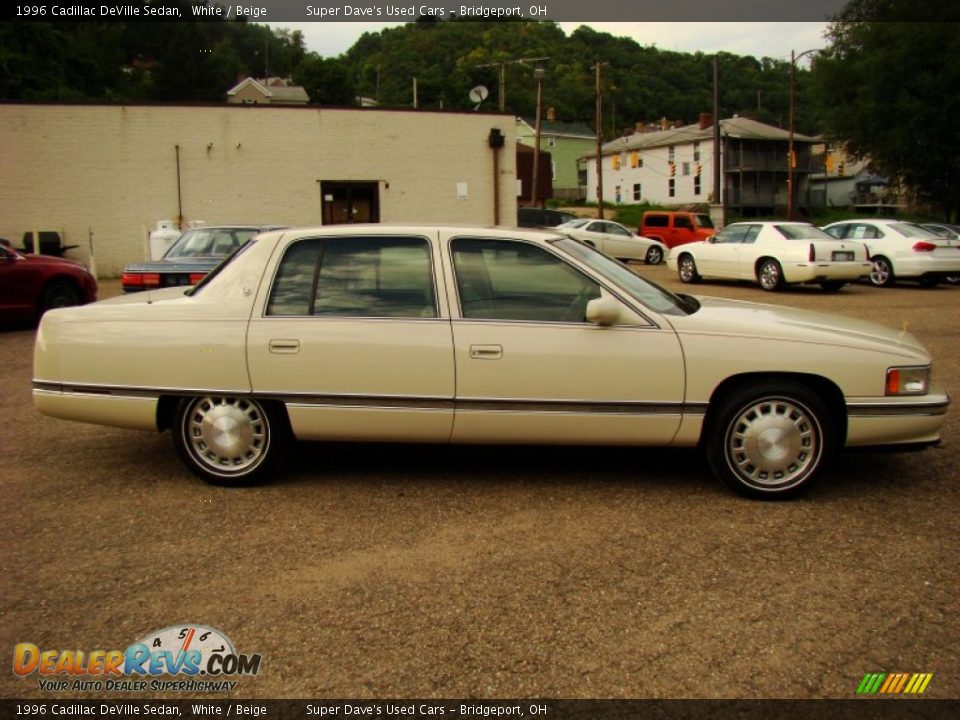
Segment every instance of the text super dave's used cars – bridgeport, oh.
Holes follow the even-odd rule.
[[[213,483],[240,484],[268,476],[286,440],[569,444],[702,447],[715,474],[744,494],[770,497],[794,494],[819,476],[832,454],[843,447],[887,446],[911,450],[938,442],[950,398],[931,383],[931,356],[912,335],[863,321],[762,304],[671,294],[582,242],[550,231],[356,225],[275,231],[250,242],[192,290],[173,288],[126,295],[82,307],[53,310],[44,316],[36,338],[33,391],[36,408],[51,416],[121,427],[171,431],[176,449],[190,470]]]

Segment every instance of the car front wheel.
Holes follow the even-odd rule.
[[[822,401],[803,385],[789,381],[777,382],[771,381],[741,388],[722,402],[709,426],[705,444],[708,460],[714,473],[739,493],[747,496],[773,499],[794,495],[810,486],[817,478],[832,453],[834,434],[828,410]]]
[[[694,258],[688,254],[683,254],[678,261],[678,275],[680,280],[685,283],[696,283],[700,281],[701,277],[698,272]]]
[[[177,410],[176,421],[173,431],[174,444],[182,460],[193,473],[208,482],[219,485],[234,485],[249,484],[260,480],[276,457],[281,433],[269,410],[252,398],[210,395],[181,400]]]
[[[889,260],[882,256],[877,256],[871,259],[872,267],[869,277],[871,284],[877,287],[892,287],[895,283],[895,277],[892,266]]]
[[[40,314],[52,309],[73,306],[81,304],[82,300],[80,291],[74,283],[66,280],[54,280],[45,287],[41,295],[39,304]]]
[[[658,246],[653,246],[649,247],[646,253],[645,260],[646,264],[657,265],[663,261],[663,250]]]

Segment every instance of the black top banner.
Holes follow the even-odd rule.
[[[638,22],[681,21],[688,22],[827,21],[837,15],[845,4],[843,0],[672,0],[595,0],[591,2],[580,0],[396,0],[246,0],[241,2],[168,0],[64,0],[60,2],[15,2],[5,7],[4,17],[9,19],[90,21],[99,20],[191,21],[244,18],[256,22],[410,22],[423,18],[439,20],[538,20],[588,22]]]

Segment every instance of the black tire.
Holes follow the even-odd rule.
[[[688,253],[684,253],[678,259],[678,276],[681,282],[688,283],[697,283],[702,279],[697,270],[696,263],[693,257]]]
[[[945,279],[948,284],[955,285],[960,285],[960,275],[948,275]]]
[[[846,285],[847,283],[843,281],[824,281],[820,283],[822,289],[827,292],[834,292],[838,291]]]
[[[657,265],[663,262],[664,256],[662,249],[658,246],[652,245],[647,250],[644,263],[652,265]]]
[[[938,286],[940,282],[940,278],[927,276],[919,278],[919,283],[921,287],[926,288],[934,288]]]
[[[872,268],[868,277],[871,284],[877,287],[891,287],[895,284],[896,280],[892,264],[885,256],[876,256],[871,258]]]
[[[706,430],[705,448],[708,461],[715,475],[739,493],[748,497],[771,499],[788,498],[806,490],[817,480],[835,452],[837,434],[829,410],[820,398],[803,384],[788,380],[778,381],[770,380],[742,387],[720,399]]]
[[[40,294],[39,307],[39,316],[51,309],[74,306],[82,303],[82,295],[78,287],[68,280],[59,279],[49,282]]]
[[[175,447],[182,461],[197,476],[211,484],[230,486],[254,484],[263,480],[281,452],[286,436],[286,425],[280,420],[280,413],[251,398],[220,395],[207,395],[182,399],[177,408],[172,433]]]
[[[757,280],[763,290],[770,291],[778,291],[783,287],[784,283],[782,267],[779,262],[770,258],[761,261],[757,270]]]

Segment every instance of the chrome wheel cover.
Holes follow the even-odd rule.
[[[194,400],[184,415],[182,430],[185,442],[192,456],[209,472],[224,476],[242,475],[255,469],[264,459],[270,442],[269,425],[265,412],[259,404],[249,399],[207,396]]]
[[[774,262],[767,261],[761,266],[759,276],[759,281],[762,288],[766,290],[771,290],[776,288],[780,282],[780,267]]]
[[[881,259],[872,261],[872,268],[869,276],[871,283],[877,286],[881,286],[885,285],[889,282],[891,274],[891,268],[887,261]]]
[[[807,408],[795,400],[776,398],[766,398],[751,402],[730,422],[725,440],[725,453],[727,464],[740,481],[757,490],[785,490],[800,484],[818,466],[822,451],[822,431],[815,415]]]
[[[679,276],[682,282],[690,282],[696,274],[695,265],[693,260],[690,256],[685,256],[679,260]]]
[[[663,257],[662,252],[659,247],[652,246],[647,250],[646,261],[647,263],[656,265],[661,263]]]

